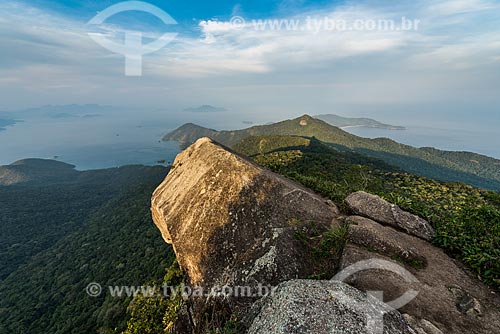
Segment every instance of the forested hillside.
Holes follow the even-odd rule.
[[[464,263],[490,285],[500,287],[500,265],[498,261],[500,257],[500,194],[476,188],[460,183],[445,183],[399,171],[381,161],[350,152],[339,152],[316,140],[295,137],[264,136],[260,137],[249,137],[233,147],[237,151],[249,156],[259,164],[296,181],[328,197],[342,206],[345,198],[352,192],[363,191],[378,195],[399,206],[430,221],[437,232],[433,242]]]
[[[348,133],[323,121],[305,115],[296,119],[284,121],[268,125],[256,126],[244,130],[228,131],[217,131],[197,126],[193,124],[187,124],[165,136],[163,140],[177,140],[185,146],[193,142],[200,137],[207,136],[227,146],[233,146],[249,136],[272,135],[290,135],[310,137],[314,137],[342,151],[352,151],[383,160],[389,164],[399,167],[408,172],[444,181],[458,181],[486,189],[500,190],[500,160],[473,153],[457,153],[425,148],[423,149],[401,144],[387,138],[369,139],[356,136]]]
[[[53,176],[48,169],[41,174],[51,175],[43,182],[36,178],[18,185],[0,186],[0,232],[2,236],[0,247],[1,272],[0,291],[0,333],[109,333],[126,328],[126,310],[131,298],[112,298],[104,293],[98,298],[89,297],[84,289],[90,282],[98,282],[105,290],[107,285],[138,285],[145,282],[162,280],[166,269],[174,259],[171,248],[164,243],[159,232],[151,221],[149,206],[151,194],[167,173],[166,167],[127,166],[113,169],[79,172],[73,171],[74,178],[65,179],[64,175],[58,180],[55,169]],[[49,161],[39,161],[39,167],[51,165]]]

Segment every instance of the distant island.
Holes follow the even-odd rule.
[[[85,104],[83,105],[73,104],[67,105],[47,105],[39,107],[9,111],[9,117],[22,119],[25,120],[29,120],[35,118],[50,118],[55,119],[78,118],[90,118],[102,116],[107,113],[114,111],[121,111],[122,108],[104,105],[92,104]]]
[[[193,112],[202,113],[221,112],[226,111],[226,109],[222,107],[216,107],[209,105],[203,105],[198,107],[188,108],[184,109],[185,112]]]
[[[7,126],[11,126],[17,123],[18,121],[10,119],[0,119],[0,131],[5,131]]]
[[[330,124],[341,128],[352,127],[364,127],[384,129],[391,130],[406,130],[406,128],[402,126],[391,125],[379,122],[373,119],[367,118],[352,118],[344,117],[333,114],[324,114],[320,115],[313,116],[314,118],[322,120]]]

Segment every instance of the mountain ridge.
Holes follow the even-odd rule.
[[[266,125],[259,125],[240,130],[225,130],[219,131],[188,123],[165,135],[162,140],[180,142],[184,148],[199,138],[207,136],[222,144],[230,147],[237,144],[249,136],[270,135],[285,135],[309,137],[313,137],[341,151],[350,150],[372,157],[384,160],[385,162],[410,172],[448,182],[462,182],[487,189],[496,190],[500,189],[500,160],[470,152],[456,152],[425,148],[418,148],[400,143],[388,138],[367,139],[349,133],[324,121],[316,119],[307,114],[297,118]],[[465,154],[468,158],[464,159]]]

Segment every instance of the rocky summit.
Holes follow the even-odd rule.
[[[362,192],[352,194],[345,200],[347,212],[341,212],[335,204],[298,184],[260,167],[248,159],[208,138],[201,138],[178,155],[169,173],[152,197],[152,215],[166,242],[172,244],[186,285],[201,287],[206,291],[217,291],[229,287],[246,287],[255,292],[265,286],[270,294],[258,295],[213,294],[189,297],[180,309],[174,330],[179,333],[197,333],[216,332],[229,323],[235,325],[231,333],[373,333],[373,313],[384,314],[380,333],[438,334],[443,333],[500,333],[500,301],[497,295],[454,260],[430,243],[434,233],[430,223],[378,197]],[[406,296],[409,291],[411,296],[402,302],[399,297]]]
[[[165,240],[173,245],[179,265],[186,271],[190,284],[206,286],[233,284],[276,284],[285,280],[312,275],[316,269],[309,256],[304,244],[295,239],[295,234],[300,232],[306,234],[321,231],[340,226],[339,211],[335,205],[293,182],[259,167],[207,138],[202,138],[177,157],[168,176],[155,192],[152,199],[153,217]]]
[[[167,177],[153,194],[152,203],[153,217],[165,240],[173,245],[178,262],[184,273],[189,285],[212,289],[228,286],[242,286],[256,288],[260,285],[273,286],[290,279],[310,277],[319,272],[332,276],[340,260],[334,256],[319,261],[310,256],[311,250],[307,241],[340,226],[339,211],[335,205],[298,184],[259,167],[255,164],[207,138],[202,138],[178,155]],[[255,298],[239,298],[239,301],[225,300],[233,313],[253,302]],[[203,309],[207,308],[203,299],[193,307]]]

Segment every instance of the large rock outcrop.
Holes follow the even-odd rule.
[[[238,333],[369,333],[365,322],[367,309],[360,309],[355,306],[361,302],[373,311],[383,309],[385,304],[364,292],[382,292],[385,302],[392,301],[412,290],[419,293],[409,303],[386,315],[384,333],[419,334],[467,333],[480,334],[500,333],[500,300],[484,284],[464,270],[462,266],[428,242],[435,234],[429,223],[376,196],[361,192],[351,194],[345,201],[358,216],[343,216],[332,202],[293,182],[260,167],[256,164],[207,138],[202,138],[178,155],[167,177],[152,195],[152,217],[167,242],[172,244],[187,284],[204,288],[204,292],[216,291],[227,292],[223,287],[245,287],[245,294],[217,294],[192,296],[182,308],[178,322],[180,333],[204,333],[219,327],[209,327],[214,323],[222,325],[235,318],[239,321]],[[384,265],[366,269],[344,276],[352,264],[376,263],[379,259]],[[387,265],[400,268],[413,279],[407,280],[383,267]],[[311,277],[329,279],[334,277],[345,282],[311,281]],[[273,296],[261,297],[270,291],[269,286],[278,287]]]
[[[338,209],[334,204],[293,182],[262,168],[207,138],[202,138],[178,155],[167,177],[154,193],[152,199],[152,212],[154,221],[162,233],[165,240],[173,245],[179,265],[185,274],[188,284],[211,289],[226,286],[239,286],[276,285],[280,282],[296,278],[306,278],[317,273],[333,276],[338,259],[333,256],[322,261],[313,256],[308,241],[312,242],[321,233],[340,226]],[[251,304],[252,299],[239,300],[237,304]]]

